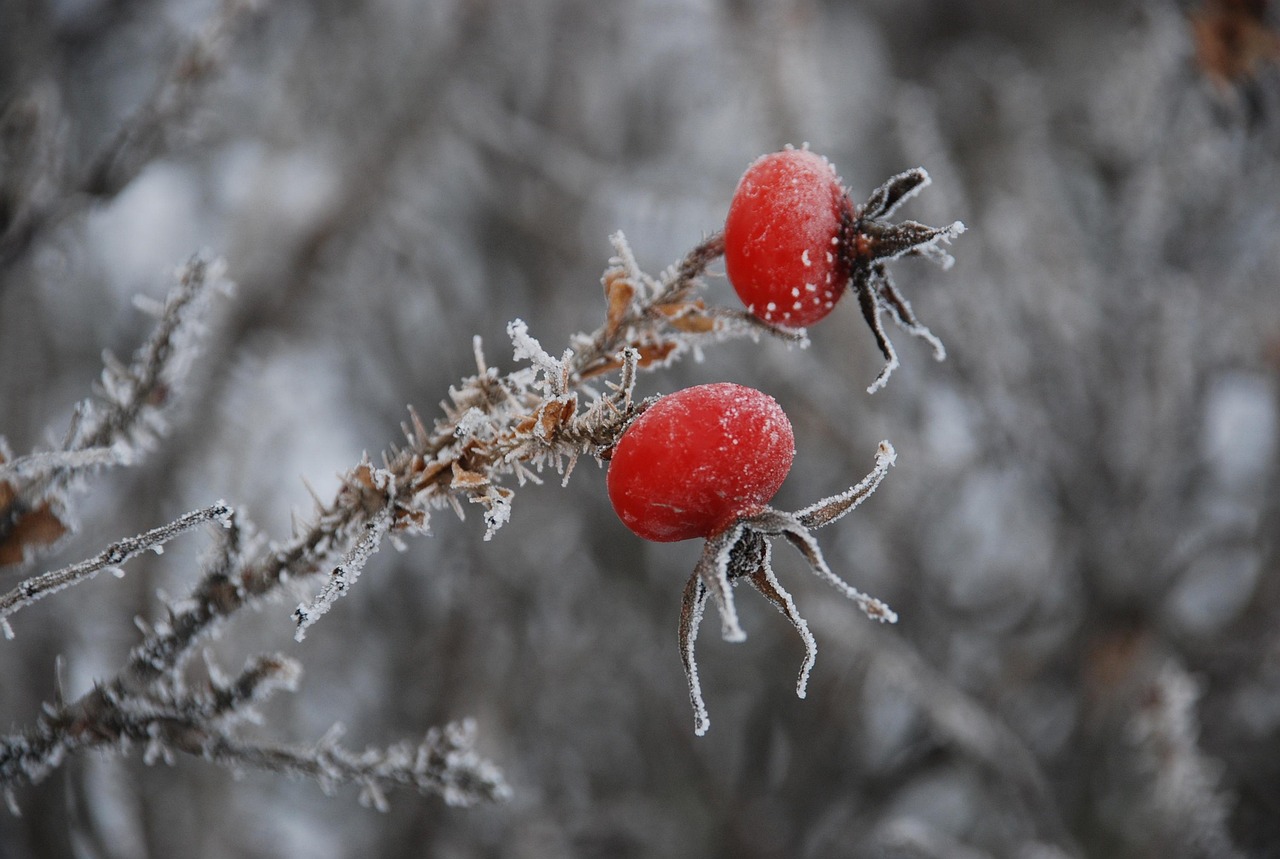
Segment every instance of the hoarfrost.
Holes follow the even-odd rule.
[[[346,594],[358,578],[369,558],[377,552],[392,523],[392,507],[389,505],[378,512],[365,526],[361,536],[339,564],[335,566],[321,591],[310,605],[299,603],[294,613],[296,625],[295,638],[299,642],[305,638],[307,629],[327,613],[338,599]],[[389,495],[394,498],[393,490]]]
[[[572,350],[566,350],[562,358],[558,360],[545,351],[539,342],[529,334],[527,325],[523,320],[517,319],[508,324],[507,331],[514,348],[514,361],[528,360],[541,375],[540,382],[553,397],[563,393],[568,375],[568,363],[573,355]]]
[[[458,441],[465,441],[473,438],[484,440],[492,438],[495,431],[490,416],[477,407],[470,407],[456,421],[454,435]]]
[[[511,500],[514,494],[511,490],[492,486],[489,491],[479,500],[487,506],[484,518],[486,529],[484,540],[488,541],[492,539],[496,531],[510,520],[511,512]]]

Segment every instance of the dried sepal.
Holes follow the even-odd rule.
[[[899,206],[915,196],[931,184],[931,178],[923,168],[913,168],[893,176],[872,192],[861,210],[861,217],[877,220],[890,217]]]
[[[44,500],[31,509],[14,499],[11,485],[0,481],[0,567],[21,564],[41,548],[53,545],[70,530],[62,515],[56,513],[51,502]]]
[[[791,596],[778,581],[772,569],[770,561],[771,546],[768,541],[760,540],[760,546],[763,553],[759,567],[749,577],[752,586],[774,605],[792,624],[803,641],[806,653],[798,676],[796,690],[798,698],[806,698],[809,674],[816,663],[817,647],[816,641],[809,629],[806,621],[800,616]]]
[[[895,624],[898,615],[884,602],[853,587],[830,569],[811,530],[836,521],[864,501],[880,484],[897,457],[893,448],[886,440],[879,445],[873,470],[851,489],[791,514],[768,507],[741,517],[707,539],[699,561],[684,590],[680,612],[679,639],[681,657],[695,718],[695,734],[702,736],[710,725],[693,649],[707,602],[714,599],[721,616],[723,638],[727,641],[741,641],[746,637],[739,620],[732,589],[738,581],[745,580],[786,617],[800,636],[805,647],[805,657],[800,670],[796,688],[798,697],[805,698],[809,676],[816,661],[817,643],[791,597],[775,577],[771,562],[771,549],[768,538],[782,537],[795,547],[805,559],[813,573],[856,603],[869,618]]]
[[[700,580],[716,604],[722,620],[722,636],[726,641],[737,642],[745,640],[746,634],[740,624],[732,593],[731,578],[739,574],[740,565],[736,564],[731,565],[732,556],[745,532],[744,525],[738,524],[707,539],[700,559],[695,567],[694,576]]]
[[[843,493],[824,499],[798,511],[794,515],[799,524],[810,529],[819,528],[838,520],[858,506],[875,491],[890,469],[896,462],[897,453],[889,441],[885,440],[879,443],[875,457],[873,470],[861,481]]]
[[[930,344],[936,360],[945,360],[945,349],[940,339],[917,319],[909,304],[896,288],[885,266],[886,262],[906,256],[917,256],[933,261],[946,270],[954,264],[954,258],[942,247],[965,231],[965,225],[958,221],[940,229],[913,221],[891,222],[887,220],[901,204],[917,194],[931,182],[924,169],[916,168],[892,177],[871,193],[866,203],[847,217],[842,229],[841,243],[849,257],[851,287],[856,294],[861,312],[886,363],[867,390],[871,394],[883,387],[900,362],[881,322],[881,311],[887,311],[899,327]]]
[[[696,572],[688,580],[682,598],[678,633],[680,645],[680,652],[695,721],[695,735],[703,736],[710,727],[709,715],[702,692],[694,650],[694,646],[710,593],[701,577]]]

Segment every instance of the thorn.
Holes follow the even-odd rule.
[[[302,482],[312,500],[318,508],[323,508],[324,504],[311,482],[304,476],[302,478]]]

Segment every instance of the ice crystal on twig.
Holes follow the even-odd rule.
[[[120,128],[111,142],[97,157],[90,170],[85,189],[93,196],[111,197],[128,185],[144,167],[171,149],[177,132],[190,122],[200,93],[224,71],[226,54],[233,37],[256,15],[262,4],[256,0],[221,0],[217,9],[181,48],[169,72],[160,79],[151,95]]]
[[[370,748],[358,753],[344,748],[339,742],[345,730],[338,724],[312,747],[250,744],[221,736],[209,737],[198,751],[210,760],[238,769],[252,768],[316,780],[328,794],[344,784],[358,784],[361,789],[361,800],[383,812],[390,808],[384,792],[395,787],[410,787],[421,793],[438,795],[450,806],[467,806],[486,801],[498,801],[510,797],[510,789],[498,768],[474,751],[475,725],[471,720],[431,729],[420,743],[400,742],[384,749]]]
[[[120,682],[98,687],[74,704],[50,708],[32,730],[0,739],[0,785],[7,791],[19,781],[38,781],[71,753],[82,748],[141,743],[146,763],[171,762],[176,753],[195,755],[235,769],[255,769],[313,778],[328,789],[351,782],[376,792],[403,785],[440,796],[449,804],[462,805],[505,798],[510,791],[497,768],[474,751],[474,723],[457,723],[429,731],[423,741],[354,753],[339,746],[340,731],[331,732],[314,747],[261,744],[235,738],[228,730],[251,713],[253,707],[276,691],[295,689],[301,669],[293,660],[275,655],[253,658],[233,681],[212,680],[207,689],[188,695],[173,695],[171,687],[162,685],[135,692]]]
[[[307,629],[329,610],[336,600],[347,593],[359,576],[368,560],[379,548],[391,525],[391,508],[387,507],[364,525],[364,532],[338,565],[333,568],[328,579],[317,597],[308,605],[300,604],[295,610],[294,615],[297,626],[294,639],[301,641],[305,638]],[[394,498],[394,479],[388,474],[385,478],[389,484],[387,493]]]
[[[1153,830],[1166,839],[1160,852],[1173,856],[1198,852],[1202,855],[1237,857],[1242,855],[1233,847],[1228,824],[1231,800],[1219,786],[1220,763],[1207,755],[1199,746],[1199,721],[1196,710],[1202,691],[1200,683],[1175,662],[1168,662],[1157,673],[1143,693],[1141,707],[1128,726],[1129,738],[1138,754],[1137,772],[1145,778],[1140,801],[1131,812],[1154,823]]]
[[[736,337],[757,337],[762,331],[797,340],[797,335],[773,330],[744,312],[708,306],[695,295],[706,267],[724,251],[719,235],[709,238],[659,277],[642,272],[621,233],[612,236],[616,255],[604,275],[605,321],[596,331],[572,336],[568,347],[557,358],[531,334],[525,321],[516,319],[507,326],[515,361],[529,363],[504,375],[488,365],[476,341],[476,374],[451,387],[442,418],[429,428],[414,410],[405,432],[408,447],[390,450],[384,467],[396,477],[395,519],[390,532],[426,531],[432,510],[447,506],[462,515],[464,502],[479,504],[485,509],[485,539],[491,539],[511,517],[514,491],[503,483],[513,477],[518,485],[539,480],[538,472],[551,468],[566,478],[581,455],[605,457],[627,422],[644,406],[632,400],[636,371],[664,366],[698,344]],[[587,388],[588,381],[617,372],[618,382],[606,381],[608,392],[601,395]]]

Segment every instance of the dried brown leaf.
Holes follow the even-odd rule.
[[[606,273],[603,281],[607,304],[606,321],[604,330],[608,336],[612,336],[618,331],[635,295],[635,288],[631,281],[624,272],[615,269]]]
[[[22,563],[28,551],[37,547],[51,545],[68,532],[67,526],[53,511],[47,502],[29,510],[15,510],[12,488],[6,483],[0,483],[0,516],[7,518],[12,517],[11,523],[0,531],[0,567]]]
[[[1265,0],[1209,0],[1190,20],[1198,64],[1210,79],[1223,88],[1256,77],[1262,64],[1280,62],[1280,33],[1267,24]]]
[[[470,490],[488,486],[490,482],[489,478],[482,474],[466,470],[455,461],[452,464],[452,472],[451,489]]]

